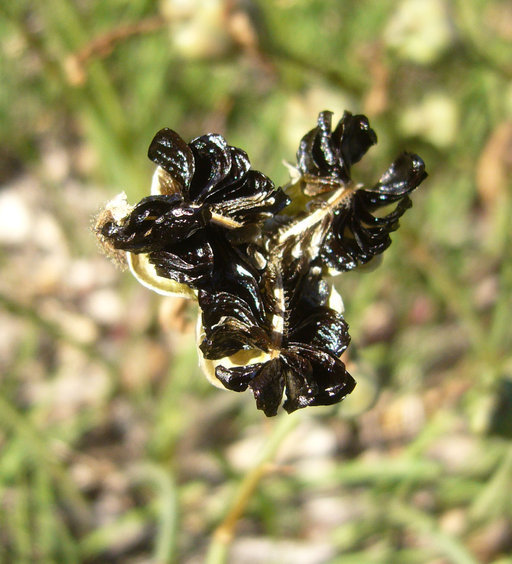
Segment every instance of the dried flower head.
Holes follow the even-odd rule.
[[[202,368],[213,383],[238,392],[251,388],[258,406],[268,417],[276,414],[285,394],[284,409],[289,412],[311,405],[328,405],[341,401],[356,385],[340,358],[350,342],[341,296],[321,277],[350,270],[383,252],[390,244],[390,233],[398,228],[398,219],[412,203],[407,195],[427,177],[420,157],[404,152],[372,188],[364,188],[351,182],[351,168],[377,139],[365,116],[345,113],[335,129],[331,130],[331,112],[320,112],[317,125],[300,140],[295,177],[286,187],[276,189],[270,178],[252,169],[245,151],[228,145],[222,136],[209,133],[186,144],[176,132],[166,128],[155,134],[147,155],[158,165],[153,178],[151,194],[133,207],[127,206],[125,198],[107,206],[95,228],[100,240],[111,253],[125,252],[131,271],[142,283],[159,293],[192,297],[199,303],[198,348]]]

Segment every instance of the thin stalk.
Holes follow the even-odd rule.
[[[228,549],[234,535],[236,524],[244,513],[253,495],[264,476],[268,474],[272,461],[275,457],[283,441],[296,426],[300,420],[299,414],[296,412],[289,415],[282,415],[276,424],[264,447],[260,457],[255,465],[244,477],[231,503],[227,513],[220,525],[215,529],[206,560],[206,564],[222,564],[226,562]]]
[[[358,186],[351,184],[341,186],[331,194],[331,196],[316,210],[297,221],[286,226],[278,232],[277,241],[279,245],[284,245],[288,240],[312,229],[324,221],[327,215],[333,212],[344,205],[347,205],[355,190]]]
[[[157,31],[167,25],[166,20],[160,16],[154,16],[131,23],[127,23],[119,25],[97,36],[91,40],[76,53],[73,57],[79,69],[82,69],[92,61],[96,59],[102,59],[108,56],[115,48],[119,44],[133,37],[143,35]]]
[[[154,560],[155,564],[168,564],[176,560],[177,521],[178,509],[178,504],[175,486],[171,471],[154,464],[145,464],[135,468],[135,478],[139,481],[144,481],[149,483],[154,489],[157,495],[158,525],[154,550]]]

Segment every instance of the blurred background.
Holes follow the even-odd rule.
[[[203,563],[214,529],[227,515],[235,492],[280,423],[257,411],[250,393],[236,394],[212,388],[197,368],[193,304],[154,296],[100,253],[91,230],[93,218],[105,202],[124,189],[133,203],[148,194],[153,167],[145,155],[154,132],[167,125],[187,139],[215,131],[249,153],[253,165],[282,186],[289,177],[281,160],[294,161],[299,139],[315,125],[318,112],[329,108],[339,120],[344,109],[367,114],[380,141],[354,170],[356,181],[375,182],[397,154],[406,149],[423,157],[429,172],[380,266],[372,271],[347,273],[334,282],[344,299],[353,342],[346,360],[359,385],[353,395],[338,407],[308,409],[298,414],[272,451],[272,466],[248,501],[229,548],[228,563],[512,563],[512,329],[511,191],[512,179],[512,5],[508,0],[350,1],[318,0],[111,0],[48,0],[42,4],[21,0],[0,4],[0,562]]]

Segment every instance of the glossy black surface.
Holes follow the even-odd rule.
[[[204,229],[211,216],[208,210],[200,207],[187,205],[179,195],[148,196],[136,205],[125,222],[121,225],[111,222],[104,225],[102,231],[103,235],[113,240],[117,248],[137,253],[146,253],[165,249],[171,243],[178,243],[191,236],[199,230]]]
[[[189,286],[197,291],[197,300],[202,313],[202,340],[199,346],[204,357],[216,363],[215,375],[226,388],[235,391],[252,390],[258,407],[268,416],[275,415],[284,398],[283,408],[289,412],[311,405],[329,405],[339,401],[354,389],[355,382],[339,358],[350,342],[347,323],[330,300],[331,290],[323,275],[351,270],[383,252],[391,242],[390,233],[398,228],[398,220],[411,205],[409,194],[427,177],[423,161],[416,155],[403,152],[372,188],[358,188],[351,183],[351,168],[377,140],[365,116],[345,112],[335,129],[331,128],[332,112],[324,111],[319,114],[317,126],[302,138],[297,154],[300,181],[307,205],[290,215],[279,214],[291,200],[262,173],[251,169],[247,153],[230,145],[218,134],[203,135],[187,144],[176,132],[166,128],[156,133],[147,155],[169,175],[163,180],[171,193],[146,197],[121,222],[110,221],[102,226],[101,235],[117,249],[146,254],[160,276]],[[243,353],[248,364],[234,363],[236,353]]]
[[[150,146],[148,153],[149,158],[162,167],[180,186],[180,193],[185,201],[198,205],[246,225],[260,222],[272,216],[286,206],[289,200],[280,189],[276,189],[273,182],[263,174],[250,168],[250,162],[247,155],[243,150],[229,145],[220,134],[207,134],[193,140],[187,145],[175,131],[165,128],[157,133]]]
[[[274,358],[246,366],[226,367],[221,364],[216,368],[216,377],[229,389],[242,392],[249,387],[254,393],[257,405],[268,416],[275,415],[285,392],[286,399],[282,407],[289,412],[310,405],[326,405],[338,402],[355,387],[355,381],[347,372],[344,364],[338,357],[348,346],[350,339],[347,325],[342,316],[327,305],[328,291],[324,281],[310,273],[308,263],[291,260],[284,251],[282,264],[288,267],[282,272],[284,303],[282,331],[277,340],[272,332],[275,328],[269,322],[281,304],[274,303],[263,322],[252,313],[250,302],[233,295],[200,293],[199,303],[202,310],[206,336],[200,346],[205,358],[218,360],[242,350],[264,351]],[[261,292],[257,298],[263,303],[272,301],[270,295],[263,296]],[[262,281],[259,286],[266,289],[270,286]]]
[[[416,155],[403,152],[374,187],[355,191],[348,205],[335,210],[331,229],[326,236],[319,256],[315,263],[338,272],[350,270],[361,264],[365,264],[375,256],[382,253],[391,243],[390,233],[399,228],[398,220],[412,204],[408,194],[416,188],[426,177],[424,162]],[[393,210],[383,215],[376,215],[379,210],[390,205],[396,205]]]
[[[375,132],[370,128],[368,120],[365,115],[353,115],[346,111],[333,132],[331,128],[332,112],[324,111],[319,114],[317,126],[305,135],[301,140],[297,154],[297,160],[298,166],[303,175],[310,175],[316,177],[328,177],[336,179],[341,183],[347,183],[350,179],[350,166],[359,161],[371,146],[378,141]]]

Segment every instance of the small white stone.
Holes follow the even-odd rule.
[[[12,190],[5,190],[0,193],[0,243],[13,245],[20,244],[26,241],[30,233],[32,217],[27,205],[19,194],[17,194]]]

